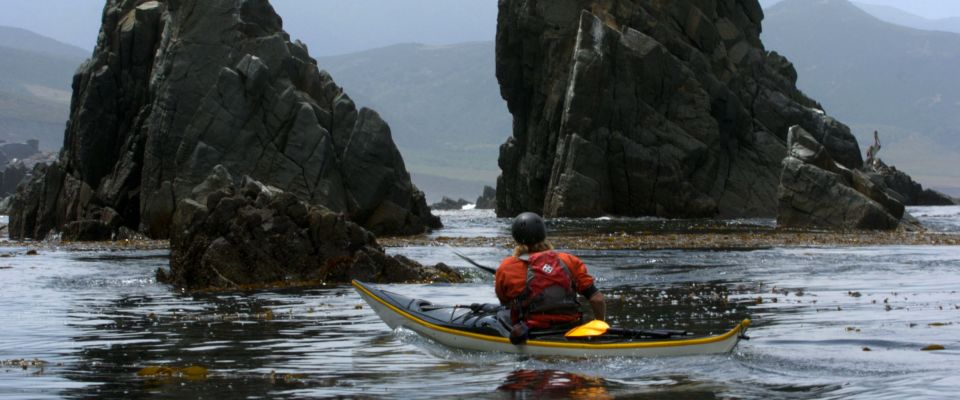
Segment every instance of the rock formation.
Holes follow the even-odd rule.
[[[496,190],[489,186],[484,186],[483,191],[476,201],[476,209],[496,209]]]
[[[39,141],[35,139],[31,139],[24,143],[4,143],[0,140],[0,165],[5,165],[17,159],[23,160],[24,159],[29,158],[41,153],[39,149]]]
[[[0,198],[4,198],[11,195],[16,192],[17,186],[27,177],[28,173],[27,167],[25,165],[22,161],[17,160],[4,166],[0,172]]]
[[[467,200],[463,199],[454,200],[445,196],[443,196],[440,202],[429,205],[432,210],[460,210],[466,205],[470,204]]]
[[[933,206],[952,205],[956,204],[953,199],[946,195],[937,191],[930,189],[924,189],[921,184],[915,181],[907,174],[899,170],[894,166],[889,166],[879,159],[877,159],[866,167],[867,172],[872,175],[878,175],[889,188],[898,194],[900,201],[904,204],[910,206]]]
[[[189,288],[231,288],[284,282],[305,283],[341,283],[356,279],[374,282],[394,282],[461,281],[459,273],[442,264],[432,267],[425,267],[403,256],[387,256],[377,243],[372,233],[349,221],[341,214],[301,201],[294,195],[256,181],[247,176],[236,182],[225,168],[217,166],[209,177],[192,190],[192,197],[180,200],[171,227],[171,267],[169,272],[158,270],[158,280]]]
[[[786,228],[868,229],[875,230],[888,230],[897,228],[905,214],[904,206],[886,186],[881,177],[869,175],[858,169],[849,169],[833,160],[830,154],[814,137],[799,126],[789,129],[788,139],[789,155],[783,161],[783,167],[779,190],[778,226]]]
[[[59,162],[45,168],[14,200],[15,212],[11,217],[11,235],[15,238],[42,238],[48,231],[61,229],[71,222],[102,219],[104,215],[117,215],[119,226],[139,230],[154,238],[166,238],[178,203],[220,163],[239,175],[248,175],[310,202],[341,213],[377,234],[416,234],[441,223],[429,213],[423,194],[413,185],[386,123],[371,109],[357,109],[353,102],[311,58],[304,43],[290,41],[268,0],[145,1],[139,0],[109,0],[104,10],[103,24],[93,57],[82,66],[75,77],[71,113]]]
[[[509,217],[523,211],[537,211],[549,216],[590,217],[604,214],[676,217],[728,216],[775,216],[778,185],[788,127],[798,124],[806,129],[846,168],[857,169],[863,164],[857,143],[847,127],[824,114],[821,106],[796,89],[797,72],[783,56],[765,50],[759,38],[763,13],[757,0],[677,1],[627,0],[501,0],[497,37],[497,74],[503,95],[514,118],[513,136],[501,147],[496,214]]]

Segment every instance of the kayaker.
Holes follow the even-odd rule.
[[[512,256],[503,260],[496,272],[495,285],[496,293],[502,305],[509,307],[512,326],[511,339],[515,344],[523,343],[529,335],[529,331],[572,326],[581,322],[582,314],[577,298],[578,294],[588,299],[595,319],[605,320],[605,304],[603,295],[594,284],[594,280],[581,260],[571,254],[555,251],[546,240],[546,229],[543,219],[535,213],[525,212],[515,218],[510,231],[517,245]]]

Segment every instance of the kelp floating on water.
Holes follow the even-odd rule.
[[[743,232],[719,233],[661,233],[653,232],[598,234],[579,234],[575,236],[555,235],[549,239],[556,248],[592,250],[649,250],[672,249],[699,250],[752,250],[779,247],[797,248],[802,247],[837,246],[852,247],[886,245],[960,245],[960,235],[923,232],[881,232],[867,231],[845,232],[815,232],[770,231],[761,233]],[[513,243],[510,237],[438,237],[417,236],[413,237],[391,237],[378,239],[381,245],[392,247],[425,246],[496,247],[505,249],[512,248]]]

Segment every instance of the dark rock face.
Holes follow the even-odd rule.
[[[889,166],[877,159],[873,164],[869,165],[867,168],[869,174],[879,176],[888,187],[899,195],[900,199],[905,205],[914,206],[931,206],[952,205],[956,204],[949,196],[931,189],[924,189],[921,184],[914,181],[910,176],[903,172],[898,170],[895,166]]]
[[[430,209],[441,210],[459,210],[470,203],[464,199],[454,200],[449,198],[445,196],[443,196],[440,202],[430,205]]]
[[[957,205],[959,204],[956,199],[950,197],[938,191],[931,189],[926,189],[919,194],[916,200],[916,204],[912,204],[910,205],[929,206],[938,206]]]
[[[352,279],[376,282],[462,281],[458,273],[442,264],[427,268],[403,256],[387,256],[377,243],[373,234],[337,213],[302,201],[292,194],[244,176],[237,184],[224,167],[218,165],[209,177],[192,191],[192,198],[181,199],[171,225],[171,272],[158,271],[158,278],[162,281],[189,288],[229,288],[270,283],[295,282],[348,282]]]
[[[16,192],[17,186],[28,176],[28,171],[25,165],[22,161],[17,161],[6,165],[0,173],[0,198],[4,198]]]
[[[783,167],[778,194],[779,199],[778,226],[785,228],[808,228],[886,230],[896,229],[905,215],[903,204],[896,200],[881,179],[869,175],[859,170],[850,170],[834,161],[827,150],[809,133],[796,125],[788,131],[789,155],[783,161]]]
[[[497,39],[497,74],[503,95],[514,118],[514,134],[501,148],[496,210],[499,216],[512,216],[523,211],[537,211],[549,216],[590,217],[604,214],[679,217],[710,216],[775,216],[780,166],[787,151],[784,144],[789,126],[801,125],[826,147],[833,159],[850,169],[863,165],[857,143],[847,127],[822,113],[820,105],[797,90],[794,66],[778,54],[766,52],[759,38],[763,14],[757,0],[685,1],[611,0],[520,1],[504,0],[500,4]]]
[[[386,123],[373,110],[358,108],[326,72],[320,70],[301,42],[292,42],[282,28],[282,23],[267,0],[152,1],[110,0],[105,8],[100,37],[93,57],[75,75],[71,116],[59,162],[48,167],[17,200],[15,238],[39,238],[74,221],[94,220],[100,209],[109,208],[118,212],[122,226],[138,230],[156,238],[166,237],[178,203],[220,163],[238,174],[248,175],[310,202],[341,213],[378,234],[412,234],[440,225],[439,219],[430,214],[423,195],[412,183]]]
[[[476,209],[496,209],[496,190],[489,186],[484,186],[483,191],[481,195],[476,201]]]

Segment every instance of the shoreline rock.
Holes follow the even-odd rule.
[[[904,205],[897,200],[879,177],[872,177],[858,169],[849,169],[833,160],[828,151],[808,132],[798,125],[789,129],[788,143],[789,153],[784,160],[778,195],[780,204],[777,219],[778,227],[877,230],[892,230],[898,228],[905,215]]]
[[[430,208],[434,210],[460,210],[466,205],[470,204],[467,200],[463,199],[455,200],[449,198],[445,196],[443,196],[440,202],[435,203],[430,205]]]
[[[237,184],[224,167],[218,165],[212,174],[192,191],[192,198],[181,200],[172,222],[170,271],[158,270],[157,275],[159,281],[191,289],[210,288],[232,289],[281,282],[305,282],[346,283],[353,279],[382,283],[409,282],[460,282],[463,278],[456,271],[442,264],[426,267],[406,257],[386,255],[371,232],[348,220],[344,215],[301,201],[294,195],[245,176]]]
[[[865,167],[869,174],[878,176],[884,183],[900,197],[899,199],[904,205],[911,206],[931,206],[954,205],[959,204],[953,198],[932,189],[924,189],[922,185],[914,180],[907,174],[899,170],[894,166],[889,166],[878,159]]]
[[[476,205],[476,209],[496,209],[496,189],[492,187],[488,186],[484,186],[482,194],[478,198],[475,203]]]

